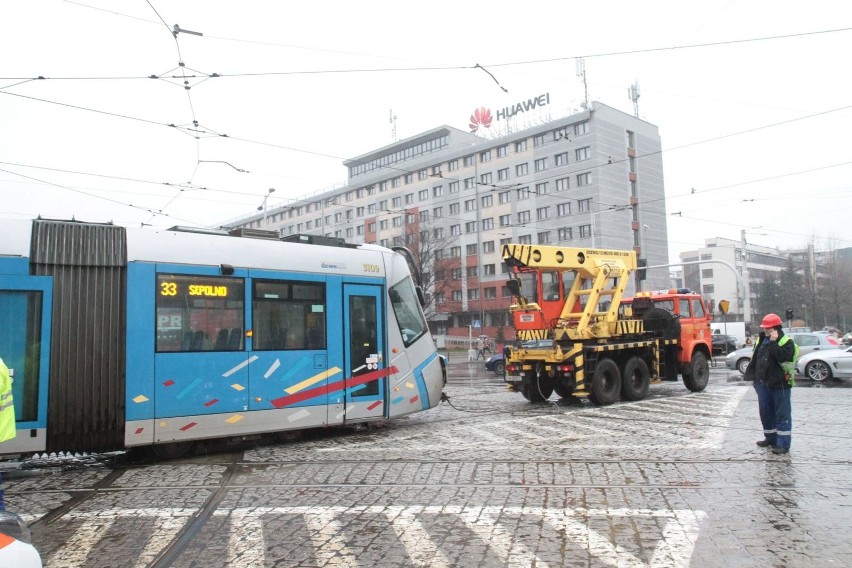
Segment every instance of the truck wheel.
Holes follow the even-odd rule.
[[[705,389],[709,380],[709,364],[705,354],[697,350],[693,355],[692,359],[688,367],[684,369],[683,376],[684,385],[692,392],[699,392]]]
[[[624,400],[633,401],[641,400],[646,397],[649,389],[650,379],[650,375],[648,367],[645,361],[637,355],[627,360],[622,375],[621,395]]]
[[[554,382],[545,372],[540,363],[534,375],[530,381],[523,381],[522,393],[525,398],[531,402],[541,402],[547,400],[553,392]]]
[[[591,387],[590,398],[595,404],[602,405],[608,405],[617,401],[621,387],[621,375],[617,364],[611,358],[605,358],[598,361],[592,378]]]

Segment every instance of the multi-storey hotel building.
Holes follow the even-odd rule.
[[[445,125],[345,161],[350,176],[346,185],[241,219],[235,227],[277,230],[281,236],[296,234],[322,235],[387,246],[404,245],[411,249],[422,264],[430,302],[426,312],[435,334],[513,337],[507,310],[510,300],[500,249],[504,243],[535,243],[587,248],[634,249],[649,266],[664,265],[668,260],[661,141],[656,126],[605,105],[594,102],[588,110],[489,139]],[[668,268],[649,269],[644,289],[668,288]]]

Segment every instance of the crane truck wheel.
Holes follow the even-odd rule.
[[[644,399],[647,395],[649,389],[650,377],[648,366],[644,360],[638,356],[634,356],[629,358],[625,364],[622,376],[621,393],[623,400],[634,401]]]
[[[524,397],[531,402],[541,402],[547,400],[552,394],[554,386],[554,381],[548,377],[540,362],[537,366],[534,376],[529,380],[524,380],[521,391]]]
[[[596,404],[601,405],[608,405],[617,401],[621,387],[621,375],[617,363],[608,357],[597,361],[591,383],[590,399]]]
[[[699,351],[693,353],[691,363],[685,367],[683,371],[683,381],[685,386],[692,392],[702,392],[706,387],[709,380],[709,363],[705,354]]]

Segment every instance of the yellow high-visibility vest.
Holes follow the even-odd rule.
[[[8,369],[4,362],[0,358],[0,442],[14,438],[16,435],[16,429],[12,390],[12,384],[10,374]]]

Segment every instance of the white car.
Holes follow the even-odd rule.
[[[814,352],[800,357],[795,366],[797,374],[809,379],[820,382],[834,378],[852,378],[852,346],[844,349],[837,349]]]
[[[827,335],[807,332],[793,332],[789,334],[799,348],[799,360],[806,355],[813,352],[820,352],[826,350],[836,351],[841,347],[840,342],[834,338]],[[754,346],[748,346],[737,350],[727,355],[725,361],[727,368],[738,371],[744,375],[752,356]]]

